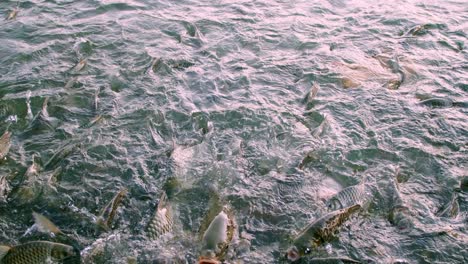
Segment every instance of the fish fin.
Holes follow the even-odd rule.
[[[165,208],[169,208],[170,206],[170,204],[169,204],[166,192],[163,192],[163,193],[160,198],[157,208],[158,211],[163,209]]]
[[[0,262],[2,258],[6,256],[11,248],[11,247],[3,245],[0,245]]]
[[[35,223],[39,231],[45,233],[52,233],[56,235],[61,234],[62,234],[62,231],[53,223],[46,217],[38,213],[34,212],[33,211],[33,215],[35,222]]]

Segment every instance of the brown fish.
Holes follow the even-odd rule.
[[[171,204],[168,202],[166,193],[164,192],[161,197],[155,212],[148,225],[147,232],[149,238],[154,240],[158,238],[163,235],[172,231],[174,222],[173,220],[173,216]]]
[[[46,241],[35,241],[11,247],[5,246],[0,246],[0,262],[3,264],[40,264],[49,263],[50,260],[57,261],[62,261],[73,258],[79,263],[79,257],[80,259],[79,251],[68,245]],[[71,263],[69,260],[67,263]]]
[[[117,212],[117,210],[122,201],[128,192],[126,188],[122,188],[113,198],[101,211],[96,221],[97,225],[102,228],[106,230],[106,231],[110,229],[112,225],[112,222]]]
[[[12,20],[16,18],[19,11],[19,8],[17,7],[11,11],[8,15],[6,19],[7,20]]]

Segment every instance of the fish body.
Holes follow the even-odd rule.
[[[78,251],[71,246],[63,244],[46,241],[35,241],[11,247],[4,246],[0,247],[0,258],[3,250],[3,256],[0,260],[0,263],[5,264],[41,264],[48,263],[51,261],[59,261],[68,260],[72,258],[78,263],[80,256]],[[67,263],[72,263],[71,261],[67,261]]]
[[[31,92],[32,91],[28,90],[26,96],[27,115],[28,116],[26,116],[28,120],[32,120],[33,118],[33,116],[31,108]]]
[[[77,65],[73,67],[71,71],[76,73],[80,71],[86,66],[87,62],[87,60],[85,59],[81,59]]]
[[[369,195],[366,191],[366,187],[363,183],[358,185],[352,186],[345,188],[330,198],[326,203],[327,207],[332,211],[339,210],[353,205],[358,204],[364,207],[364,205],[369,199]]]
[[[326,116],[325,115],[320,125],[314,129],[313,133],[311,134],[315,137],[319,137],[322,136],[327,129],[328,129],[329,125],[329,118]]]
[[[458,216],[459,212],[458,193],[454,193],[450,202],[443,207],[437,214],[437,216],[442,217],[448,217],[455,218]]]
[[[153,240],[158,238],[163,235],[172,231],[174,222],[173,219],[173,214],[171,204],[168,202],[166,193],[164,192],[161,197],[155,212],[148,225],[147,230],[148,237]]]
[[[76,149],[76,145],[74,144],[67,144],[61,148],[55,153],[52,156],[46,163],[44,167],[45,170],[48,170],[53,168],[60,162],[68,156]]]
[[[4,159],[8,153],[11,146],[11,132],[9,131],[5,131],[3,135],[0,138],[0,159]]]
[[[307,94],[305,99],[306,103],[311,103],[315,98],[320,88],[318,84],[315,81],[311,89]]]
[[[227,253],[228,248],[232,241],[234,237],[236,228],[234,217],[227,207],[224,207],[213,219],[204,233],[202,239],[202,246],[201,255],[198,264],[221,263],[224,259]]]
[[[30,130],[32,128],[39,130],[44,128],[48,130],[53,130],[53,126],[50,120],[49,114],[47,109],[48,105],[49,98],[47,96],[44,100],[41,111],[36,114],[32,120],[30,125],[29,126]],[[29,107],[30,109],[30,105],[28,103]]]
[[[361,207],[361,205],[357,204],[352,206],[326,214],[309,225],[294,239],[292,247],[288,248],[287,257],[290,261],[297,261],[303,256],[311,253],[312,249],[324,244],[332,239],[334,235],[345,221],[354,213],[358,211]]]
[[[41,214],[34,212],[33,213],[33,217],[38,230],[41,232],[46,233],[51,233],[55,235],[62,234],[63,234],[61,230],[53,223],[46,217]]]
[[[78,79],[78,77],[74,76],[76,77],[72,77],[66,84],[64,88],[67,89],[68,89],[72,88]]]
[[[8,15],[6,19],[7,20],[12,20],[16,18],[19,11],[19,8],[16,8],[12,10]]]
[[[420,102],[420,104],[432,107],[449,107],[453,106],[454,102],[450,99],[449,98],[437,97],[432,97],[434,98],[427,99]]]
[[[6,199],[6,198],[11,190],[11,188],[7,180],[6,176],[0,176],[0,201],[5,201]]]
[[[101,211],[96,221],[97,225],[101,227],[106,230],[110,229],[114,218],[117,212],[117,210],[122,201],[128,192],[127,189],[123,188],[116,194],[113,198]]]

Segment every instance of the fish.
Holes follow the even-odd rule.
[[[425,24],[421,25],[419,25],[414,27],[410,29],[406,35],[411,35],[413,36],[422,35],[426,33],[427,33],[427,29],[429,28],[429,25]]]
[[[27,118],[28,120],[32,120],[33,118],[33,116],[31,108],[31,102],[30,98],[31,96],[31,92],[29,89],[26,94],[26,98],[27,114]]]
[[[19,13],[19,8],[18,6],[10,12],[6,18],[6,20],[12,20],[16,18],[18,13]]]
[[[364,207],[364,205],[369,199],[369,195],[366,191],[366,187],[363,183],[356,185],[347,187],[331,197],[326,203],[327,208],[332,211],[342,209],[353,205],[358,204]]]
[[[305,98],[305,100],[306,104],[311,103],[315,98],[320,88],[318,84],[315,82],[314,82],[311,89],[307,94]]]
[[[126,188],[122,188],[112,199],[101,211],[96,221],[96,224],[100,227],[107,231],[111,228],[113,220],[117,212],[117,210],[119,206],[122,202],[126,195],[127,195],[128,191]]]
[[[198,264],[214,264],[223,263],[228,252],[228,249],[233,240],[235,236],[237,226],[235,222],[234,216],[228,206],[224,206],[220,212],[216,215],[204,233],[203,232],[201,253],[198,260]]]
[[[74,77],[73,77],[69,80],[68,81],[65,85],[64,87],[65,89],[69,89],[72,88],[78,79],[78,77],[76,76]]]
[[[399,174],[399,168],[395,172],[395,177],[391,179],[390,183],[392,204],[392,208],[389,214],[389,221],[400,229],[403,230],[407,230],[413,226],[413,222],[411,216],[411,212],[407,206],[406,206],[404,201],[399,190],[399,186],[396,178]]]
[[[96,124],[97,123],[98,123],[105,118],[101,115],[98,115],[92,119],[86,124],[81,126],[81,128],[89,128]]]
[[[302,170],[307,165],[314,162],[320,162],[320,157],[313,151],[311,151],[306,154],[306,155],[302,160],[300,164],[299,163],[298,168]]]
[[[50,120],[49,114],[47,109],[49,100],[49,97],[45,97],[41,110],[34,117],[31,122],[28,128],[30,129],[34,128],[35,129],[42,129],[44,128],[49,130],[53,130],[53,126]]]
[[[56,165],[68,156],[75,150],[77,146],[74,144],[70,143],[65,145],[64,146],[57,150],[57,152],[53,154],[51,158],[48,160],[44,166],[44,169],[47,170],[54,168]]]
[[[6,176],[0,176],[0,201],[5,201],[8,195],[11,190],[11,187],[8,182]]]
[[[311,134],[315,137],[319,137],[322,136],[324,132],[328,129],[329,125],[329,118],[326,116],[325,115],[320,125],[314,129],[313,133]]]
[[[7,130],[3,134],[0,138],[0,160],[4,159],[7,155],[10,149],[11,145],[11,132]]]
[[[66,261],[66,263],[80,263],[80,254],[78,250],[69,245],[46,241],[33,241],[30,242],[11,247],[7,246],[0,246],[0,263],[5,264],[40,264],[49,263],[50,260],[57,261]]]
[[[391,79],[393,80],[389,80],[386,84],[387,89],[392,90],[396,90],[401,86],[402,82],[401,80],[397,79]]]
[[[172,231],[174,223],[173,216],[172,207],[167,198],[167,194],[164,192],[162,194],[155,212],[153,216],[149,222],[147,229],[147,234],[150,239],[155,240],[161,236]]]
[[[95,92],[94,99],[94,107],[95,111],[98,111],[98,107],[99,99],[100,88],[97,88]]]
[[[419,103],[422,105],[433,107],[452,107],[454,103],[451,99],[442,97],[434,97],[424,100],[423,100]]]
[[[287,251],[286,256],[287,259],[294,262],[311,253],[313,249],[318,247],[331,240],[342,224],[353,214],[361,209],[361,205],[357,204],[352,206],[326,214],[310,224],[300,232],[298,236],[293,240],[292,245]]]
[[[59,228],[46,217],[41,214],[34,212],[33,211],[33,216],[35,223],[36,226],[39,231],[44,233],[56,235],[65,235]]]
[[[458,194],[456,191],[452,196],[451,200],[436,214],[436,216],[441,217],[445,217],[456,218],[458,215],[460,210],[458,200]]]
[[[87,59],[81,59],[77,65],[73,67],[71,71],[76,73],[82,70],[87,64]]]

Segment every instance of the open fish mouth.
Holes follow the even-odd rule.
[[[297,251],[296,247],[293,247],[289,249],[288,250],[286,254],[287,259],[292,262],[299,260],[300,258],[299,252]]]
[[[200,257],[198,261],[198,264],[221,264],[221,262],[217,260],[212,258],[208,258]]]

